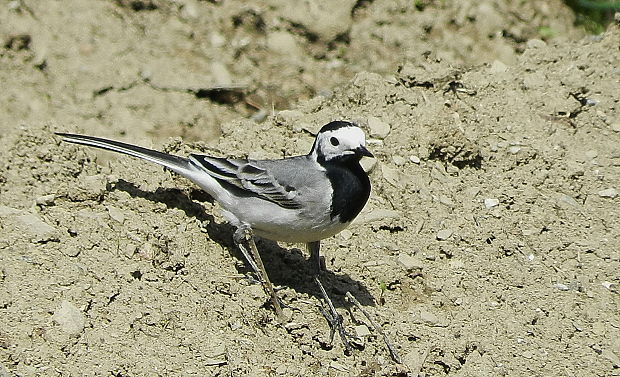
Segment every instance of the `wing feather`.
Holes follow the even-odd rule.
[[[276,179],[267,169],[256,165],[251,160],[219,158],[204,155],[190,154],[190,160],[200,168],[216,179],[233,185],[240,189],[275,203],[284,208],[295,209],[301,207],[299,202],[296,198],[298,193],[293,187],[283,184]]]

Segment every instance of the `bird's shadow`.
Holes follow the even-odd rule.
[[[247,273],[251,270],[232,238],[235,228],[227,223],[217,223],[212,215],[208,214],[199,202],[213,202],[213,198],[203,191],[198,189],[193,189],[189,194],[179,189],[171,188],[158,188],[155,192],[143,190],[130,182],[120,179],[116,184],[112,184],[107,188],[111,191],[119,190],[127,193],[132,197],[142,198],[150,201],[164,204],[169,208],[181,209],[187,216],[195,218],[202,222],[207,222],[207,233],[211,239],[227,249],[231,255],[245,263],[236,265],[239,273]],[[287,249],[280,246],[275,242],[257,237],[257,246],[270,279],[276,286],[287,286],[300,293],[305,293],[321,299],[322,296],[314,279],[314,264],[297,248]],[[363,283],[355,280],[345,273],[339,274],[329,271],[323,271],[320,276],[322,282],[336,307],[347,307],[351,305],[344,300],[346,292],[351,292],[363,306],[375,306],[375,299]]]

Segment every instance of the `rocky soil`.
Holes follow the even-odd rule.
[[[41,1],[14,0],[0,8],[0,308],[0,376],[194,376],[482,376],[620,376],[620,67],[620,18],[601,36],[586,36],[573,25],[574,15],[559,1],[344,1],[336,3],[268,1],[141,0]],[[319,311],[320,296],[303,246],[259,241],[266,267],[286,305],[287,324],[280,326],[260,286],[248,279],[250,271],[231,241],[232,228],[225,223],[212,199],[186,180],[146,162],[62,143],[53,131],[77,132],[117,139],[182,155],[193,152],[269,159],[308,152],[317,129],[336,118],[356,121],[366,130],[375,159],[365,161],[374,189],[367,207],[350,228],[322,243],[328,271],[322,279],[351,333],[359,336],[358,349],[348,356],[337,338],[330,342],[330,327]],[[343,298],[350,291],[392,342],[402,362],[397,364],[363,313]]]

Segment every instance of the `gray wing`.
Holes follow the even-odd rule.
[[[271,161],[265,160],[255,160],[219,158],[204,155],[190,154],[190,161],[219,181],[228,183],[240,189],[247,194],[252,194],[275,203],[284,208],[295,209],[301,208],[301,204],[298,199],[299,189],[295,182],[299,182],[299,176],[307,167],[307,159],[303,156]]]

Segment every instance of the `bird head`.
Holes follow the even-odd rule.
[[[310,154],[320,162],[350,160],[358,161],[364,156],[373,157],[372,153],[365,147],[365,135],[361,128],[352,123],[344,121],[334,121],[323,126],[317,135]]]

